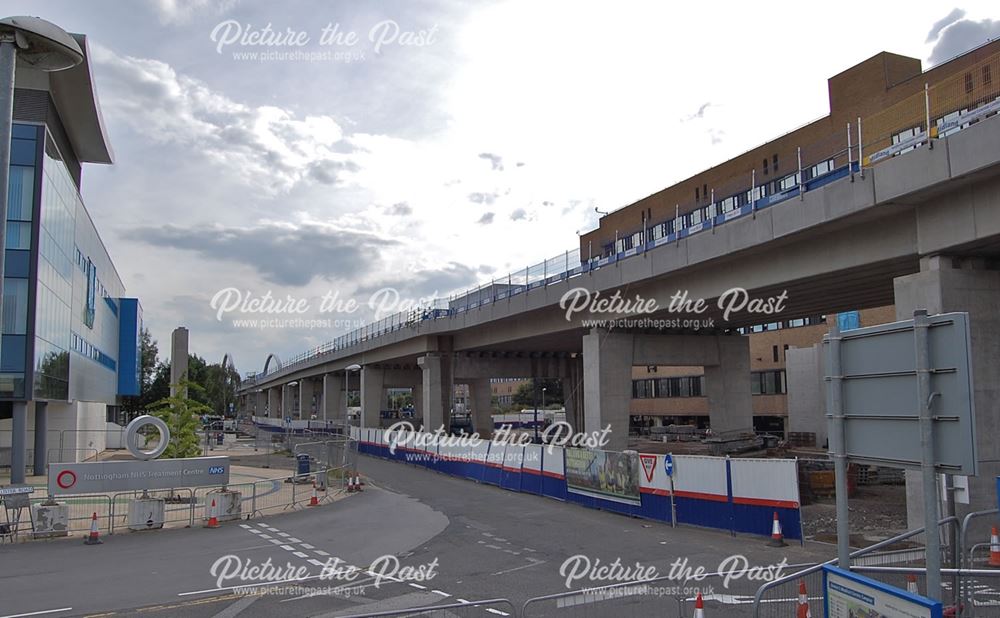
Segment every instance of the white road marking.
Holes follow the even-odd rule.
[[[303,552],[298,551],[294,551],[293,554],[294,555],[300,558],[308,558],[308,555]]]
[[[294,551],[294,549],[292,546],[288,545],[280,545],[280,546],[283,550],[290,551]]]
[[[494,576],[508,573],[528,568],[539,565],[544,563],[545,561],[528,558],[531,563],[524,565],[508,569],[493,573]]]
[[[1,617],[0,618],[19,618],[63,612],[71,611],[72,609],[70,606],[65,608],[54,609],[48,610],[42,610],[33,612],[16,614],[9,615]]]
[[[248,531],[254,534],[260,535],[264,533],[262,531],[251,527],[252,528],[248,528]]]
[[[503,616],[508,616],[509,614],[505,612],[498,610],[494,608],[485,608],[484,607],[485,611],[498,615]]]
[[[270,538],[270,543],[277,545],[280,545],[284,542],[281,540],[272,538],[271,540]]]
[[[431,590],[432,593],[437,594],[441,596],[447,598],[452,596],[448,593],[438,590],[434,589],[436,590]]]
[[[287,539],[288,542],[293,543],[301,543],[303,542],[299,539],[295,537],[290,537],[290,535]]]
[[[329,556],[330,554],[322,550],[316,550],[315,553],[321,556]]]
[[[316,566],[321,566],[319,567],[325,566],[326,563],[318,560],[316,559],[309,559],[307,562]]]
[[[272,536],[258,531],[258,536],[263,539],[270,539],[274,538]]]
[[[309,550],[313,550],[316,548],[312,545],[307,543],[301,543],[301,546],[306,549]]]
[[[423,586],[419,584],[413,583],[412,582],[408,584],[414,588],[422,590],[426,590],[426,587]]]
[[[244,529],[251,529],[251,526],[246,524],[239,524],[240,527]]]
[[[288,533],[284,532],[277,532],[278,536],[284,537],[288,537],[292,536]]]

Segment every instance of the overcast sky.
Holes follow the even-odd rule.
[[[601,2],[356,2],[152,0],[146,2],[7,0],[3,13],[37,15],[90,38],[93,72],[117,164],[85,167],[83,196],[131,295],[138,296],[161,353],[169,351],[169,332],[179,324],[191,329],[191,350],[216,363],[230,351],[240,372],[259,371],[269,350],[285,358],[335,337],[337,329],[240,329],[230,313],[219,320],[210,300],[223,288],[307,299],[314,314],[324,293],[366,304],[372,291],[391,285],[409,300],[485,282],[577,246],[576,232],[596,227],[595,206],[612,211],[829,112],[825,79],[883,50],[921,58],[927,67],[1000,35],[1000,11],[994,3],[839,2],[816,10],[802,2],[739,3]],[[297,40],[265,48],[240,42],[268,26]],[[345,320],[371,317],[368,311],[318,316]],[[298,53],[295,57],[261,59],[261,52]]]

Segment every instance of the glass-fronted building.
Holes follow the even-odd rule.
[[[48,437],[60,434],[59,459],[80,459],[104,449],[109,406],[117,406],[119,396],[138,394],[141,308],[136,299],[126,297],[125,288],[80,195],[83,163],[112,163],[90,71],[86,37],[73,35],[88,59],[75,68],[48,74],[19,65],[16,73],[2,304],[2,339],[0,343],[0,465],[33,449],[36,454],[26,463],[44,466],[45,460],[53,460]]]

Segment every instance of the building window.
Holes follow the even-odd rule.
[[[775,173],[778,172],[779,167],[778,160],[778,155],[774,154],[772,158],[773,163],[772,168]]]
[[[751,377],[751,391],[753,395],[765,395],[786,394],[785,374],[785,370],[772,370],[770,371],[752,372]]]
[[[763,170],[763,174],[766,175],[768,174],[768,159],[764,157],[762,165]]]
[[[707,200],[709,197],[709,192],[707,188],[707,183],[704,183],[702,187],[702,193],[705,197]]]
[[[696,202],[699,201],[700,201],[700,188],[698,187],[695,188]]]
[[[965,93],[971,93],[974,88],[973,78],[971,72],[965,74]]]
[[[775,346],[772,346],[772,352],[773,362],[779,362],[779,350],[777,345],[773,345]]]
[[[984,86],[987,86],[991,84],[991,67],[988,65],[982,67],[982,81]]]

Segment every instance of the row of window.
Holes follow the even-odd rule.
[[[684,376],[680,377],[636,379],[632,383],[632,398],[638,399],[693,397],[701,397],[704,393],[704,376]]]
[[[783,394],[787,393],[786,376],[785,370],[768,370],[768,371],[751,372],[751,393],[754,395],[764,395]]]
[[[793,319],[777,321],[764,324],[759,324],[747,327],[741,327],[736,330],[740,333],[744,335],[769,331],[781,330],[789,328],[794,328],[821,324],[825,324],[826,320],[826,315],[819,315]]]
[[[684,376],[682,377],[636,379],[632,381],[632,399],[642,399],[696,397],[701,397],[705,395],[705,376]],[[787,394],[786,370],[768,370],[751,373],[751,394],[758,395]]]
[[[75,332],[72,333],[72,349],[76,352],[99,363],[116,372],[117,366],[116,359],[105,353],[82,337]]]

